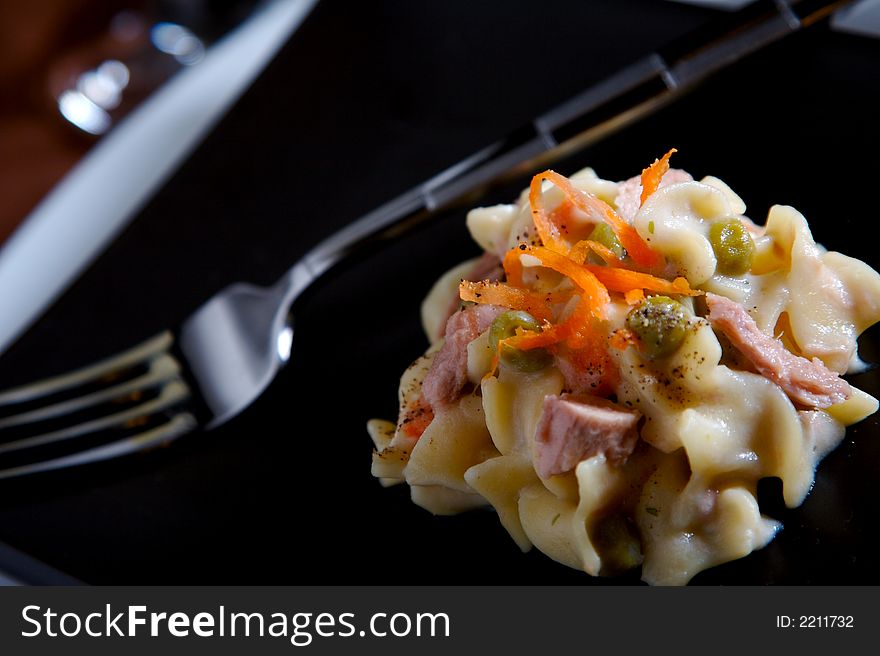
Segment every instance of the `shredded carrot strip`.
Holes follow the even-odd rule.
[[[566,343],[572,349],[582,349],[600,343],[599,332],[596,328],[590,305],[588,299],[582,297],[569,315],[560,326],[560,332]]]
[[[702,290],[695,290],[690,287],[686,279],[680,277],[671,282],[652,275],[625,269],[586,264],[582,266],[594,275],[608,290],[625,293],[635,289],[652,291],[656,292],[694,296],[703,294]]]
[[[620,350],[624,350],[631,345],[638,345],[638,342],[632,332],[627,329],[623,328],[612,332],[609,338],[609,343],[611,347]]]
[[[672,282],[649,274],[623,268],[623,261],[604,245],[592,240],[583,240],[570,247],[564,238],[560,215],[575,208],[609,224],[636,265],[650,267],[663,263],[663,257],[652,250],[639,234],[608,205],[594,196],[576,189],[567,178],[549,170],[534,177],[530,186],[529,199],[535,226],[544,246],[533,247],[522,244],[506,253],[503,262],[507,283],[462,281],[459,296],[464,300],[498,305],[527,311],[545,324],[540,332],[523,332],[501,341],[492,361],[490,376],[498,369],[502,344],[522,350],[548,348],[556,354],[561,346],[567,355],[600,367],[602,386],[612,385],[615,370],[606,348],[624,349],[637,341],[626,329],[616,331],[607,339],[597,321],[605,318],[611,291],[623,293],[628,304],[633,305],[642,301],[646,291],[697,296],[703,292],[691,289],[685,278],[677,278]],[[568,299],[571,294],[557,292],[543,293],[525,288],[521,255],[531,255],[543,266],[568,277],[580,291],[580,300],[563,320],[553,324],[552,305]],[[643,172],[643,187],[653,194],[666,170],[674,149]],[[560,188],[567,200],[556,211],[548,213],[543,201],[542,182],[546,179]],[[605,266],[583,264],[591,251],[605,261]]]
[[[535,176],[532,180],[529,197],[536,226],[545,246],[557,252],[568,252],[564,242],[561,238],[558,228],[550,221],[543,206],[541,194],[541,183],[545,178],[559,187],[578,209],[609,224],[635,263],[645,267],[653,267],[662,264],[663,260],[662,256],[651,249],[634,228],[622,218],[607,204],[593,195],[576,189],[567,178],[551,170],[547,170]]]
[[[504,283],[489,281],[462,281],[459,286],[459,295],[462,300],[483,304],[498,305],[516,310],[526,311],[540,321],[551,321],[553,317],[550,305],[567,301],[571,296],[571,292],[550,292],[544,293],[516,287]]]
[[[582,240],[572,247],[568,257],[578,263],[583,265],[590,250],[597,254],[605,263],[611,266],[622,266],[623,262],[615,255],[613,251],[601,243],[591,240]]]
[[[568,197],[564,197],[562,201],[550,212],[550,219],[557,228],[564,240],[569,231],[569,223],[573,220],[572,213],[577,209],[572,201]]]
[[[605,306],[611,301],[607,289],[589,269],[577,263],[565,256],[544,247],[535,247],[526,250],[525,252],[537,258],[543,266],[554,270],[570,278],[583,292],[588,301],[591,312],[596,318],[603,318],[605,314]]]
[[[571,248],[568,254],[568,258],[578,264],[583,264],[589,254],[590,250],[587,240],[580,241]]]
[[[504,340],[504,342],[512,347],[522,350],[531,350],[536,348],[549,347],[557,344],[567,338],[571,333],[573,321],[571,317],[567,321],[562,323],[545,326],[543,330],[537,333],[533,332],[524,333]],[[578,303],[582,306],[585,303],[583,299]]]
[[[524,283],[522,275],[523,271],[523,266],[520,259],[520,255],[523,251],[517,248],[513,248],[506,253],[503,262],[503,267],[508,284],[518,287],[522,287]]]
[[[563,322],[545,326],[540,333],[526,332],[504,340],[504,343],[521,350],[530,350],[543,347],[551,347],[564,341],[571,349],[582,349],[588,345],[600,343],[599,334],[594,325],[595,320],[593,316],[591,304],[588,298],[582,296],[573,310]]]
[[[610,394],[614,389],[617,373],[605,347],[606,342],[594,316],[590,299],[584,294],[563,322],[551,325],[545,325],[541,333],[525,332],[504,340],[503,343],[511,347],[526,351],[538,348],[546,348],[557,354],[560,347],[568,347],[565,357],[583,363],[583,368],[598,371],[597,383],[592,393],[602,395]],[[492,366],[493,374],[499,359],[499,354],[495,355]]]
[[[560,342],[563,338],[560,328],[560,324],[547,326],[540,332],[532,332],[526,333],[505,339],[504,343],[512,347],[522,350],[531,350],[537,348],[551,346]]]
[[[418,439],[434,419],[434,412],[430,405],[424,397],[424,395],[420,395],[416,402],[409,404],[401,427],[403,432],[409,437]]]
[[[545,247],[558,252],[567,252],[567,246],[560,233],[559,229],[553,222],[549,216],[544,205],[542,189],[542,175],[537,175],[532,178],[530,186],[529,199],[533,220],[539,236]]]
[[[661,159],[655,159],[654,163],[644,169],[641,175],[641,183],[642,189],[640,199],[640,206],[644,204],[648,197],[654,193],[659,187],[663,177],[669,169],[669,160],[673,154],[678,150],[672,147]]]
[[[507,340],[499,340],[499,342],[490,365],[488,372],[481,378],[481,384],[490,378],[494,377],[499,365],[502,348],[502,344]]]
[[[644,290],[636,288],[625,292],[624,296],[625,300],[628,305],[635,305],[641,303],[645,298]]]
[[[561,340],[558,325],[545,324],[544,329],[540,332],[520,331],[514,336],[499,340],[499,342],[493,357],[488,373],[483,377],[482,382],[488,378],[494,376],[500,362],[502,350],[504,346],[509,346],[522,350],[531,350],[537,348],[551,346],[557,343]]]

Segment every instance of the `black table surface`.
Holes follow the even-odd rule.
[[[111,353],[179,322],[212,293],[237,280],[269,284],[321,238],[613,72],[715,18],[715,11],[651,0],[441,2],[323,0],[248,92],[114,244],[31,330],[0,359],[0,384],[26,382]],[[328,277],[299,305],[291,365],[254,405],[227,425],[141,457],[0,484],[0,540],[88,583],[589,583],[593,580],[533,552],[523,556],[489,512],[437,519],[409,503],[405,488],[382,489],[369,474],[371,446],[363,425],[372,416],[395,416],[397,376],[426,346],[418,330],[418,303],[431,281],[446,267],[473,254],[460,216],[427,227],[407,242],[382,248]],[[818,27],[748,59],[677,103],[557,166],[563,172],[588,163],[612,180],[631,176],[673,144],[680,149],[677,164],[699,175],[716,174],[740,192],[758,220],[772,203],[790,203],[806,213],[820,242],[878,265],[873,241],[861,239],[876,184],[878,135],[874,124],[880,43]],[[864,551],[876,537],[876,511],[866,485],[880,461],[877,423],[868,419],[821,468],[815,491],[800,510],[771,507],[788,528],[769,548],[696,579],[703,582],[878,583],[880,571]]]

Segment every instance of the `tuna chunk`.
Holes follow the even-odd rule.
[[[575,394],[582,394],[589,395],[597,393],[597,388],[601,386],[606,378],[605,374],[607,363],[603,360],[597,358],[595,362],[583,357],[582,353],[568,351],[560,348],[555,357],[555,364],[563,376],[565,389]]]
[[[618,214],[630,223],[640,207],[640,198],[642,190],[641,176],[635,176],[621,183],[618,188],[618,192],[615,202]],[[674,184],[692,181],[692,176],[684,170],[678,169],[669,169],[660,181],[660,188]]]
[[[484,252],[482,256],[474,263],[473,267],[463,279],[469,281],[475,282],[484,280],[497,281],[501,280],[504,274],[500,259],[493,253]],[[460,304],[460,300],[457,294],[451,298],[451,300],[446,312],[446,317],[447,321],[458,309]]]
[[[431,366],[424,379],[422,390],[425,400],[435,409],[446,407],[460,398],[462,391],[468,383],[467,368],[467,346],[483,332],[487,330],[496,317],[508,309],[499,306],[489,305],[476,305],[466,307],[452,315],[446,323],[445,342],[435,356]]]
[[[755,367],[759,373],[781,387],[793,402],[808,408],[826,408],[847,399],[851,393],[850,385],[835,372],[829,369],[817,358],[810,360],[788,351],[779,340],[772,338],[761,331],[754,320],[741,305],[725,297],[709,293],[706,297],[709,309],[708,319],[716,329],[720,330]]]
[[[638,412],[597,397],[566,395],[558,396],[546,396],[536,431],[533,458],[536,471],[543,478],[571,471],[582,460],[601,454],[610,462],[617,465],[624,463],[635,447],[638,437],[636,426],[640,416]]]

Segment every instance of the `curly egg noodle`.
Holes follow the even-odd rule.
[[[879,402],[840,377],[860,370],[856,337],[880,318],[880,275],[865,263],[817,245],[803,216],[790,206],[772,206],[763,227],[746,218],[744,202],[721,180],[709,176],[699,180],[668,166],[672,150],[637,176],[621,183],[601,179],[588,167],[568,179],[550,170],[538,175],[515,203],[474,209],[467,216],[468,230],[486,254],[453,268],[437,281],[422,305],[422,322],[432,346],[403,373],[399,390],[400,415],[396,423],[375,419],[367,425],[376,448],[371,471],[385,485],[408,483],[413,502],[438,515],[489,506],[521,550],[536,547],[556,561],[594,575],[611,575],[641,565],[642,579],[651,584],[683,585],[701,570],[745,556],[771,542],[781,524],[761,513],[755,495],[760,478],[780,478],[785,505],[796,508],[810,491],[818,462],[842,441],[846,427],[876,412]]]

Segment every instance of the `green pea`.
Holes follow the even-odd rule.
[[[627,315],[626,324],[639,340],[645,353],[651,358],[661,358],[672,354],[680,347],[687,333],[688,312],[681,304],[666,296],[651,296]]]
[[[587,239],[595,241],[609,248],[619,259],[625,258],[626,252],[612,228],[606,222],[598,222]]]
[[[615,575],[638,566],[643,560],[638,532],[632,520],[623,514],[614,514],[600,520],[591,532],[591,540],[595,546],[602,560],[602,575]]]
[[[744,274],[750,270],[755,249],[755,245],[751,235],[741,221],[734,219],[714,222],[710,227],[709,238],[717,260],[717,271],[723,275],[738,276]]]
[[[541,325],[532,315],[523,311],[509,311],[498,316],[491,325],[489,331],[489,342],[493,352],[497,350],[500,342],[517,334],[517,329],[533,332],[541,332]],[[546,349],[540,348],[523,350],[504,344],[501,349],[501,359],[507,364],[523,372],[532,372],[541,370],[552,362],[552,356]]]

